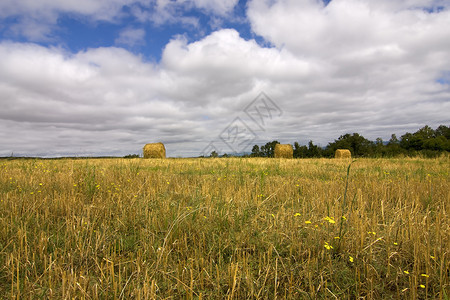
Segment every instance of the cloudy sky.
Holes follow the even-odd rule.
[[[252,145],[275,140],[285,143],[313,141],[323,146],[343,134],[357,132],[369,139],[389,139],[392,133],[413,132],[427,124],[434,128],[441,124],[450,125],[450,1],[446,0],[111,0],[1,0],[0,5],[0,156],[126,155],[141,152],[144,143],[165,142],[168,156],[195,156],[215,149],[223,153],[250,151]]]

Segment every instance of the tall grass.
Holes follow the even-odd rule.
[[[173,298],[244,299],[280,298],[295,299],[399,299],[447,299],[450,295],[449,273],[450,223],[447,213],[449,209],[449,159],[359,159],[350,166],[347,161],[322,159],[178,159],[154,160],[131,159],[63,160],[13,160],[0,162],[0,296],[13,299],[49,298],[62,299],[80,298],[159,299]]]

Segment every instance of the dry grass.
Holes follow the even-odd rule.
[[[275,146],[274,153],[274,157],[277,158],[293,158],[293,150],[292,145],[288,144],[276,144]]]
[[[340,159],[348,158],[349,159],[351,158],[351,154],[350,150],[346,149],[337,149],[335,152],[335,158]]]
[[[163,143],[149,143],[151,144],[146,144],[143,149],[143,157],[146,158],[166,158],[166,152],[165,147]]]
[[[53,298],[120,299],[212,298],[257,299],[275,298],[386,299],[448,299],[449,293],[449,159],[360,159],[351,165],[346,189],[348,162],[341,160],[318,159],[290,160],[229,158],[225,159],[172,159],[160,160],[124,159],[72,160],[22,160],[0,161],[0,296],[11,299]]]

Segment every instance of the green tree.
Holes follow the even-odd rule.
[[[295,142],[294,144],[293,157],[296,158],[303,158],[307,157],[308,147],[306,146],[300,146],[298,142]]]
[[[387,156],[391,157],[396,156],[404,152],[404,151],[400,146],[400,142],[397,137],[396,134],[392,134],[391,137],[391,138],[385,148],[385,156]]]
[[[413,134],[416,136],[417,136],[423,140],[425,140],[430,139],[435,137],[436,135],[435,131],[430,127],[427,125],[422,128],[421,127],[418,131]]]
[[[262,156],[267,157],[274,157],[274,153],[275,145],[278,144],[279,144],[279,142],[275,140],[276,141],[269,142],[265,144],[265,145],[261,147]]]
[[[254,145],[252,149],[251,155],[249,156],[254,157],[258,157],[262,156],[260,149],[258,145]]]
[[[436,138],[437,137],[442,136],[446,138],[448,140],[450,140],[450,128],[444,125],[440,125],[435,131]]]
[[[321,151],[322,149],[316,145],[315,146],[311,140],[310,140],[308,144],[307,157],[321,157],[322,155]]]
[[[410,149],[415,149],[417,150],[421,148],[421,144],[419,144],[418,140],[414,137],[412,133],[410,133],[408,132],[401,136],[400,142],[400,146],[404,149],[408,151],[412,150]]]
[[[441,134],[440,136],[433,138],[428,139],[423,142],[423,149],[439,151],[450,151],[450,141],[443,136]]]
[[[377,138],[375,142],[374,149],[374,156],[378,157],[382,157],[386,155],[386,148],[382,139],[383,138]]]
[[[353,133],[352,135],[348,134],[342,135],[336,140],[334,142],[327,144],[326,151],[329,157],[334,154],[335,150],[340,149],[349,149],[352,153],[352,155],[356,157],[361,156],[371,156],[373,153],[374,143],[368,140],[362,136],[357,133]]]
[[[424,145],[425,141],[431,139],[435,138],[436,134],[436,132],[431,128],[427,125],[421,128],[413,134],[412,134],[408,132],[401,137],[400,146],[408,151],[412,152],[413,151],[419,151],[423,149],[424,149]]]
[[[399,144],[399,141],[396,135],[397,134],[393,134],[392,133],[391,138],[389,141],[388,145],[391,144]]]
[[[450,151],[450,129],[444,125],[440,125],[435,131],[427,125],[412,134],[408,132],[401,137],[400,146],[410,155],[414,155],[420,153],[427,157],[433,157],[438,156],[440,152],[445,151]]]

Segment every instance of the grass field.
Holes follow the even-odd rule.
[[[358,159],[350,165],[348,160],[314,159],[295,160],[254,158],[202,159],[171,159],[5,160],[0,162],[0,299],[73,299],[177,299],[182,298],[227,299],[360,299],[450,299],[450,230],[449,157],[437,159]]]

